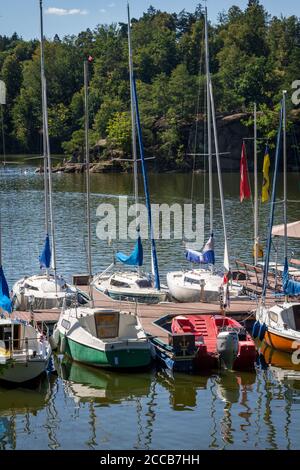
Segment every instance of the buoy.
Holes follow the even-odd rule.
[[[265,323],[263,323],[260,327],[259,331],[259,335],[258,336],[260,341],[264,341],[263,340],[265,336],[266,330],[267,332],[267,327]]]
[[[257,338],[257,337],[259,333],[260,327],[260,323],[257,319],[254,324],[252,330],[252,334],[253,338]]]

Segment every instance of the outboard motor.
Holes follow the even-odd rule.
[[[217,337],[217,351],[219,355],[221,363],[223,363],[226,369],[233,369],[233,364],[238,354],[239,344],[239,340],[237,331],[221,331]]]

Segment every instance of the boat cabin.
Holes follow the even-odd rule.
[[[286,309],[282,310],[282,311],[281,315],[284,326],[286,325],[287,327],[297,331],[300,331],[300,304],[296,304],[292,305]],[[276,313],[274,312],[270,312],[270,315],[276,315]],[[275,321],[274,317],[272,320]]]

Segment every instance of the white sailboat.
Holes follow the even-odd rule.
[[[241,285],[225,278],[225,285],[223,276],[216,273],[213,268],[214,264],[213,210],[212,154],[212,134],[211,123],[213,125],[215,148],[221,204],[224,235],[224,266],[225,272],[229,273],[230,269],[229,263],[227,233],[226,230],[222,178],[219,157],[219,151],[212,84],[210,76],[209,61],[208,32],[207,7],[205,10],[205,49],[206,71],[207,118],[208,146],[209,168],[210,234],[211,235],[202,252],[187,250],[186,255],[187,259],[192,262],[204,266],[208,266],[208,268],[203,267],[194,269],[171,272],[167,273],[167,283],[171,296],[176,300],[180,302],[217,302],[224,293],[224,287],[226,287],[226,296],[229,294],[231,300],[242,300],[247,298]]]
[[[44,162],[44,182],[45,204],[45,228],[46,236],[44,249],[40,258],[40,266],[45,272],[31,276],[25,276],[14,284],[13,289],[13,295],[14,309],[19,310],[59,308],[62,306],[65,297],[69,298],[78,296],[78,301],[85,304],[88,300],[86,294],[80,292],[73,286],[67,283],[63,277],[57,274],[56,262],[55,232],[53,211],[52,184],[52,174],[48,122],[47,95],[47,89],[45,73],[44,48],[43,17],[43,5],[42,0],[40,0],[40,26],[41,36],[40,40],[41,60],[42,109],[43,115],[43,140]],[[50,217],[51,243],[50,248],[49,225],[49,215]],[[53,273],[48,272],[51,266]]]
[[[95,288],[114,299],[121,300],[134,301],[140,303],[156,303],[167,300],[168,296],[168,291],[166,286],[161,286],[160,282],[157,259],[155,242],[153,233],[150,200],[148,186],[148,181],[142,140],[137,96],[136,92],[131,43],[131,32],[129,6],[128,7],[128,38],[129,60],[131,102],[132,145],[134,177],[134,185],[136,209],[138,212],[138,162],[141,162],[148,215],[151,240],[151,254],[153,270],[152,274],[142,272],[141,267],[143,264],[143,252],[142,245],[139,233],[139,228],[137,225],[137,241],[134,250],[130,256],[127,256],[122,253],[117,253],[116,258],[121,262],[128,266],[134,267],[134,270],[118,270],[112,273],[110,269],[115,268],[115,262],[103,272],[95,276],[93,282]],[[140,159],[138,159],[137,152],[136,132],[137,130],[140,153]]]
[[[136,314],[117,310],[110,310],[94,306],[92,287],[90,285],[91,301],[91,306],[80,306],[76,305],[72,308],[63,308],[60,317],[53,334],[53,339],[57,346],[60,344],[60,351],[66,354],[76,361],[96,367],[103,367],[115,369],[127,369],[145,367],[151,363],[151,345]],[[88,113],[88,62],[84,61],[85,91],[85,125],[86,147],[86,177],[87,199],[88,243],[88,259],[89,279],[92,279],[91,235],[90,222],[90,167],[88,134],[89,130]]]
[[[268,240],[264,268],[264,280],[261,301],[257,308],[256,315],[256,321],[253,327],[253,336],[265,341],[269,345],[273,348],[285,352],[292,353],[299,349],[300,343],[300,303],[290,301],[289,296],[300,297],[300,282],[289,279],[288,256],[288,235],[287,212],[287,157],[286,134],[286,91],[284,91],[281,108],[280,121],[277,138],[276,154],[272,193]],[[266,304],[267,281],[270,257],[272,232],[274,216],[274,211],[276,196],[276,188],[279,160],[281,137],[283,129],[283,164],[284,168],[283,175],[284,184],[283,211],[284,254],[285,262],[283,276],[282,274],[284,301],[281,303],[277,303],[270,306]]]
[[[1,212],[0,215],[0,380],[17,383],[26,382],[35,378],[47,369],[48,364],[51,354],[51,348],[47,337],[44,336],[42,332],[38,330],[37,326],[11,318],[12,308],[12,303],[10,298],[8,285],[3,271],[2,262],[1,221]]]

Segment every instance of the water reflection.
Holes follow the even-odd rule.
[[[18,442],[18,433],[24,433],[30,435],[33,429],[32,418],[36,417],[39,411],[43,410],[47,405],[51,398],[51,387],[53,382],[46,374],[29,385],[16,388],[1,384],[0,389],[0,449],[16,449]],[[17,430],[16,422],[19,416],[22,416],[22,427]]]

